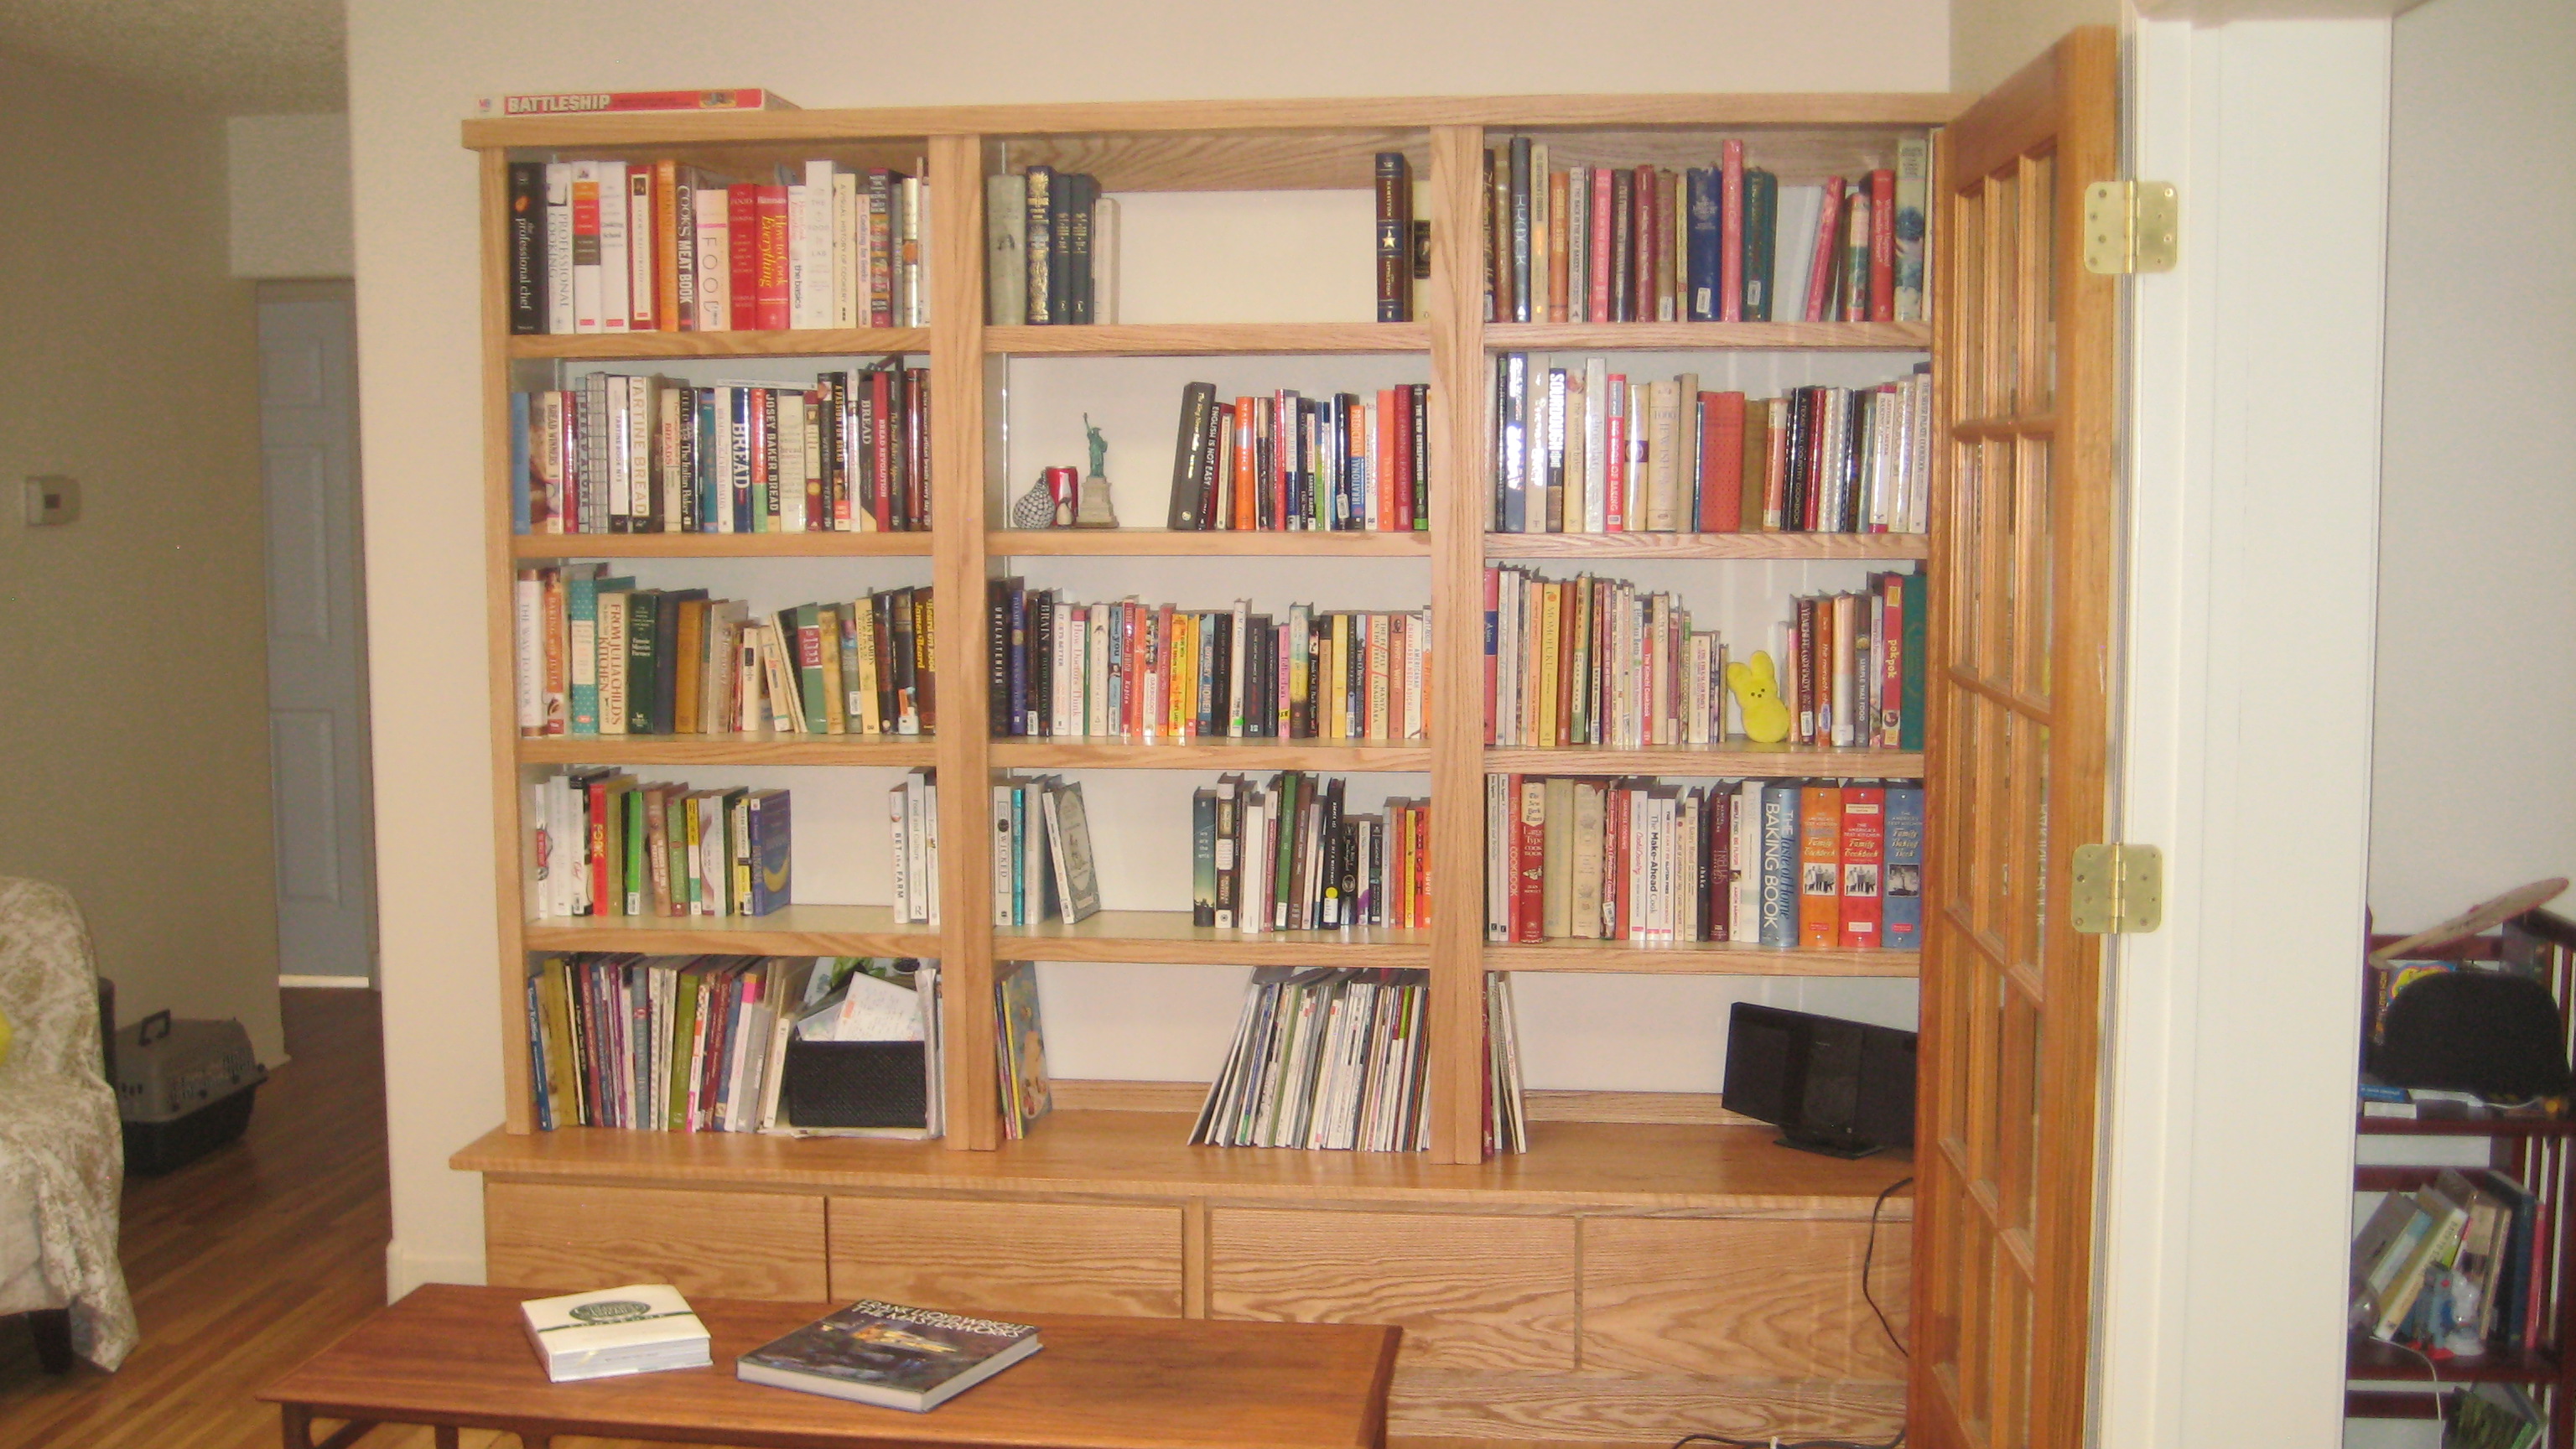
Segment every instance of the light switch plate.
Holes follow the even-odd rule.
[[[28,476],[24,481],[24,522],[29,527],[57,526],[69,524],[77,519],[80,513],[79,483],[66,475]]]

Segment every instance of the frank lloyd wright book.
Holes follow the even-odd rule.
[[[552,1383],[711,1365],[709,1333],[675,1287],[658,1284],[635,1285],[528,1301],[522,1305],[524,1327]]]
[[[745,1381],[923,1413],[1040,1350],[1037,1327],[903,1306],[876,1300],[861,1300],[737,1359],[737,1376]]]

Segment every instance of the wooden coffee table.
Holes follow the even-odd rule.
[[[258,1396],[281,1405],[285,1449],[343,1449],[381,1423],[434,1425],[439,1449],[453,1449],[460,1427],[511,1431],[532,1449],[568,1435],[795,1449],[906,1446],[943,1449],[1383,1449],[1387,1392],[1401,1330],[1378,1326],[1026,1315],[1042,1328],[1043,1350],[928,1414],[914,1414],[744,1383],[733,1377],[734,1358],[842,1305],[692,1299],[711,1335],[714,1366],[557,1385],[547,1381],[520,1327],[521,1290],[430,1284],[375,1315]],[[317,1445],[311,1428],[316,1417],[346,1422]]]

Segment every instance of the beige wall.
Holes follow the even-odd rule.
[[[2576,610],[2565,573],[2576,536],[2576,351],[2576,197],[2559,183],[2576,148],[2576,11],[2560,0],[2432,0],[2394,23],[2382,513],[2371,903],[2383,928],[2419,929],[2479,899],[2536,877],[2576,874]]]
[[[70,887],[83,905],[125,1021],[164,1007],[189,1017],[242,1017],[264,1059],[279,1059],[265,705],[262,515],[257,441],[256,346],[251,284],[227,276],[225,131],[221,119],[162,107],[124,87],[0,55],[0,145],[12,158],[10,224],[0,228],[0,288],[11,300],[0,360],[0,756],[0,873],[45,877]],[[67,473],[82,484],[83,516],[68,528],[26,529],[18,520],[21,475]]]
[[[230,266],[234,276],[265,279],[346,278],[353,272],[347,118],[345,114],[235,116],[226,122],[229,190]]]
[[[1980,95],[2009,77],[2071,29],[2084,24],[2118,24],[2122,17],[2122,0],[1955,0],[1950,11],[1950,81],[1953,91]]]
[[[447,1156],[502,1116],[493,936],[477,474],[475,175],[456,128],[478,93],[765,83],[807,106],[1092,99],[1516,92],[1947,89],[1947,12],[1942,0],[1868,0],[1814,8],[1759,0],[1654,0],[1586,12],[1580,43],[1568,44],[1565,6],[1524,0],[1394,5],[1335,0],[1279,9],[1141,0],[1115,7],[997,2],[868,9],[812,0],[743,8],[724,24],[680,0],[529,7],[489,0],[425,6],[393,0],[351,0],[351,113],[356,211],[383,958],[396,1235],[389,1266],[395,1291],[420,1280],[480,1275],[478,1182],[444,1168]]]

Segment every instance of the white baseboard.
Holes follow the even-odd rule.
[[[369,976],[281,975],[277,980],[281,989],[373,989],[374,981]]]
[[[398,1300],[420,1285],[433,1282],[481,1285],[486,1281],[484,1261],[480,1255],[409,1255],[398,1240],[388,1244],[386,1251],[387,1302]]]

